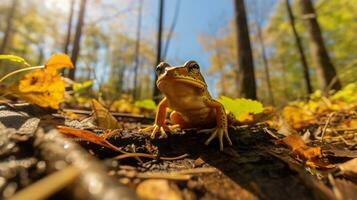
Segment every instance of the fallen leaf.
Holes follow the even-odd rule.
[[[296,129],[300,129],[314,123],[316,123],[316,120],[312,113],[310,113],[307,111],[299,107],[295,106],[286,106],[283,110],[283,116],[286,121],[292,128]]]
[[[30,102],[38,105],[42,107],[49,107],[54,109],[58,109],[60,103],[64,97],[65,90],[65,86],[64,82],[61,77],[56,70],[65,67],[71,68],[73,65],[70,59],[67,55],[63,54],[53,54],[46,63],[44,68],[35,70],[30,72],[26,74],[18,81],[7,89],[13,95]]]
[[[310,147],[306,145],[301,136],[294,134],[287,136],[281,140],[278,141],[278,143],[281,143],[285,145],[290,149],[291,149],[294,155],[303,159],[304,160],[306,165],[311,167],[318,168],[331,168],[335,167],[334,165],[327,163],[319,158],[323,157],[322,156],[321,151],[321,147]]]
[[[125,153],[126,153],[119,148],[113,145],[103,138],[90,131],[78,129],[73,128],[64,126],[57,126],[58,131],[63,134],[68,136],[80,138],[87,141],[103,146],[118,152]]]
[[[45,65],[45,69],[51,70],[55,70],[60,69],[65,67],[68,68],[73,68],[73,65],[70,58],[65,54],[60,53],[56,54],[53,54],[47,61]]]
[[[9,89],[13,94],[25,100],[38,105],[42,107],[50,107],[55,109],[59,109],[59,104],[62,100],[64,96],[65,88],[64,82],[59,74],[55,71],[51,71],[43,69],[38,69],[26,74],[23,78],[19,80],[16,84],[12,85]]]
[[[112,114],[103,106],[96,100],[94,99],[92,99],[92,108],[94,112],[93,114],[96,122],[99,127],[106,129],[115,129],[122,128],[122,126]]]
[[[148,179],[150,180],[145,180],[139,184],[137,188],[136,187],[136,192],[139,197],[140,198],[146,200],[178,200],[182,199],[178,192],[169,186],[169,181],[162,179]]]

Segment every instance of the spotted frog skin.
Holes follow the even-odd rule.
[[[166,132],[178,127],[182,129],[191,128],[207,129],[201,132],[209,131],[212,132],[211,136],[206,140],[205,144],[208,145],[214,138],[218,137],[220,144],[220,150],[223,150],[223,137],[225,137],[230,145],[233,145],[228,134],[228,123],[234,121],[235,118],[231,115],[226,113],[222,104],[212,98],[207,89],[207,85],[200,71],[199,65],[194,61],[187,61],[183,66],[170,66],[167,62],[162,62],[157,66],[156,71],[158,78],[156,83],[158,88],[165,96],[161,101],[158,106],[154,125],[141,130],[143,132],[151,132],[151,138],[155,138],[157,133],[161,133],[161,137],[167,137]],[[170,115],[170,120],[176,125],[168,126],[166,124],[166,115],[167,107],[174,111]]]

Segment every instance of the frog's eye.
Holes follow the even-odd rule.
[[[163,73],[164,69],[165,68],[161,65],[158,65],[156,68],[156,72],[157,76],[158,76]]]
[[[189,65],[188,69],[190,73],[191,72],[195,70],[199,71],[200,68],[198,64],[196,63],[191,63],[193,64]]]
[[[164,72],[165,68],[169,66],[170,65],[164,62],[161,62],[156,68],[156,72],[157,76],[158,76]]]

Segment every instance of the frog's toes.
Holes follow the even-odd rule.
[[[227,140],[230,146],[231,144],[232,146],[232,143],[230,139],[228,134],[228,130],[225,128],[217,127],[217,129],[216,127],[210,137],[206,140],[205,145],[207,145],[216,137],[218,137],[220,146],[220,150],[223,151],[223,146],[224,148],[223,141],[223,137],[224,135]]]
[[[160,131],[162,139],[163,138],[167,138],[167,135],[164,129],[164,127],[160,127]],[[153,138],[152,135],[151,137]],[[155,136],[154,135],[154,137],[155,137]]]
[[[169,131],[174,131],[176,129],[180,128],[180,125],[179,124],[175,124],[173,125],[169,125],[168,127]]]

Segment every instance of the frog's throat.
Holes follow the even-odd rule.
[[[160,87],[159,85],[163,83],[164,82],[172,81],[173,82],[177,82],[186,83],[190,85],[194,86],[201,89],[205,89],[206,88],[206,84],[202,81],[195,79],[187,77],[182,77],[178,78],[169,78],[171,79],[166,78],[162,78],[157,80],[157,86]]]

